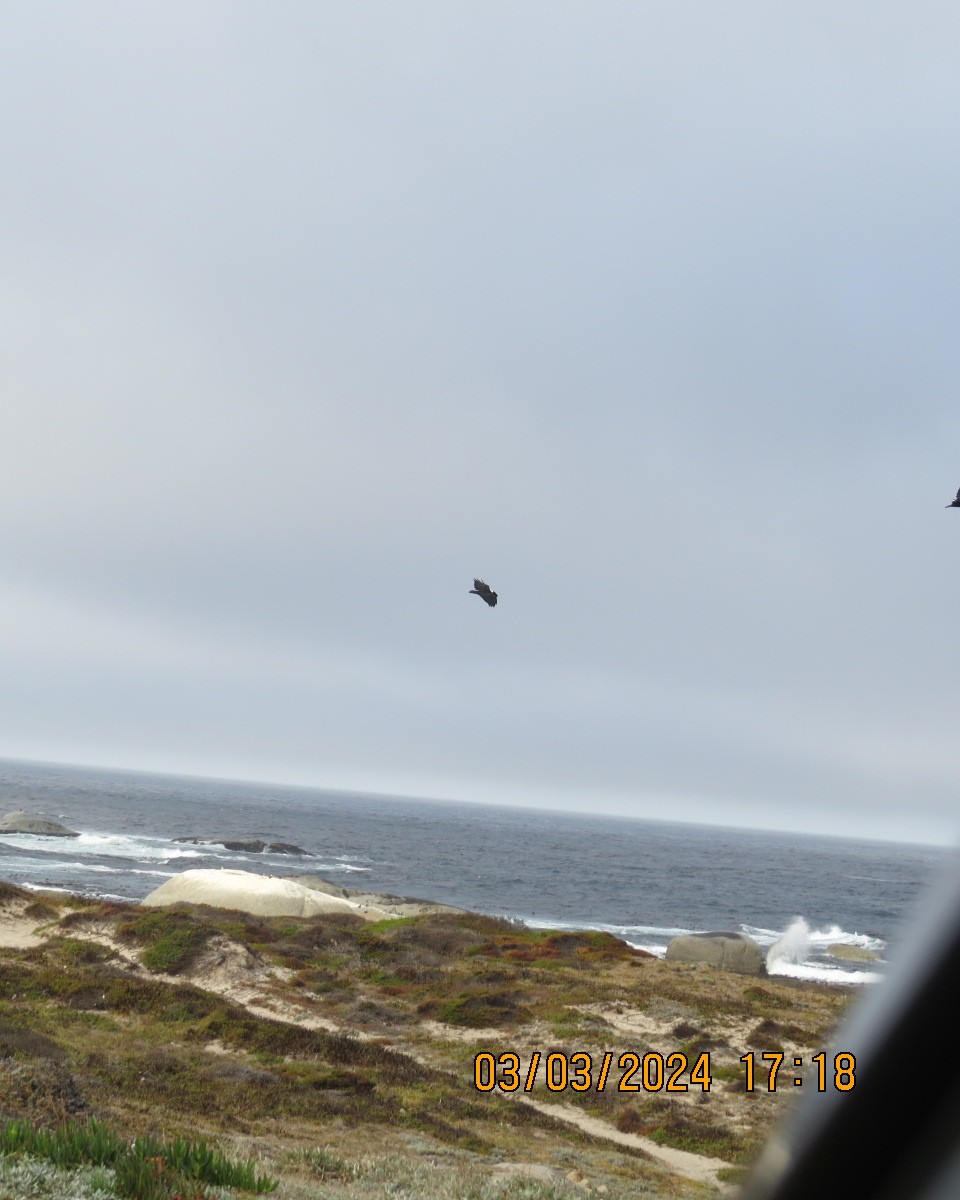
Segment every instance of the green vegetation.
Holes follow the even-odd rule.
[[[149,1137],[139,1137],[128,1143],[102,1122],[92,1119],[84,1124],[72,1122],[55,1129],[36,1129],[24,1120],[13,1120],[0,1129],[0,1156],[18,1155],[47,1160],[59,1168],[89,1165],[111,1168],[113,1175],[113,1194],[135,1200],[173,1200],[188,1188],[195,1197],[204,1194],[190,1185],[196,1183],[224,1186],[258,1194],[275,1191],[278,1182],[257,1173],[252,1163],[233,1163],[204,1143],[184,1140],[165,1141]]]
[[[24,911],[24,915],[36,920],[38,924],[43,922],[47,922],[57,920],[59,913],[58,907],[42,899],[38,899],[27,905]]]
[[[120,939],[136,943],[144,947],[140,960],[147,969],[159,973],[177,973],[190,966],[214,932],[213,928],[186,913],[167,909],[148,911],[128,920],[119,922],[116,928],[117,935]]]
[[[286,1157],[287,1162],[315,1178],[322,1181],[337,1180],[348,1180],[356,1175],[357,1169],[341,1156],[321,1147],[296,1150],[288,1153]]]
[[[278,1195],[294,1200],[382,1200],[383,1195],[415,1195],[424,1200],[564,1200],[583,1193],[581,1176],[610,1200],[643,1195],[692,1198],[698,1187],[651,1164],[641,1147],[672,1146],[727,1161],[733,1170],[748,1163],[792,1096],[744,1093],[740,1054],[772,1044],[816,1053],[847,1002],[843,991],[746,978],[651,958],[606,934],[538,930],[476,914],[444,913],[366,924],[352,913],[306,919],[256,917],[199,907],[155,910],[62,896],[32,896],[0,884],[0,906],[43,926],[43,942],[29,949],[0,949],[0,1127],[12,1144],[0,1143],[0,1197],[92,1200],[123,1195],[191,1200],[278,1179]],[[605,1091],[552,1093],[539,1081],[533,1098],[587,1113],[645,1141],[623,1146],[597,1140],[514,1096],[475,1090],[473,1059],[480,1052],[516,1052],[522,1076],[534,1050],[601,1057],[608,1051],[710,1053],[711,1089],[678,1095],[620,1090],[616,1069]],[[215,1180],[208,1165],[216,1160],[246,1173]],[[108,1162],[96,1146],[124,1146],[124,1155]]]
[[[472,953],[504,959],[510,962],[548,965],[561,962],[566,966],[588,967],[604,962],[630,961],[652,957],[644,952],[635,950],[609,933],[599,931],[565,932],[560,933],[548,930],[530,929],[517,930],[514,926],[508,935],[501,935],[473,949]]]

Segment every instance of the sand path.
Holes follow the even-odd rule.
[[[518,1102],[526,1104],[544,1114],[574,1126],[593,1137],[642,1151],[667,1168],[670,1172],[698,1182],[723,1187],[717,1180],[717,1171],[731,1167],[729,1162],[661,1145],[639,1135],[622,1132],[615,1127],[572,1106],[535,1100],[528,1096],[519,1097],[514,1093],[503,1093],[517,1097]]]

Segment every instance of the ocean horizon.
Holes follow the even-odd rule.
[[[0,759],[0,809],[23,809],[60,821],[81,835],[73,839],[0,834],[0,878],[17,885],[135,902],[180,871],[198,867],[228,867],[272,875],[316,874],[345,886],[431,900],[545,927],[606,930],[641,948],[662,956],[670,938],[680,933],[724,929],[745,932],[768,951],[770,973],[833,983],[866,983],[879,979],[888,947],[914,906],[954,854],[951,848],[679,823],[565,811],[388,796],[298,786],[223,780]],[[308,856],[247,852],[176,842],[184,836],[294,843]],[[879,963],[842,963],[825,952],[834,943],[861,947],[879,956]]]

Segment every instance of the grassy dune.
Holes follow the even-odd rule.
[[[267,919],[203,908],[152,910],[54,895],[38,897],[0,884],[0,914],[7,928],[38,944],[0,948],[0,1125],[19,1120],[32,1130],[77,1129],[95,1120],[118,1137],[199,1143],[277,1183],[276,1197],[366,1200],[386,1195],[471,1200],[705,1195],[751,1162],[771,1127],[796,1096],[785,1064],[776,1091],[745,1092],[741,1056],[749,1050],[809,1055],[823,1048],[849,997],[843,990],[754,979],[650,958],[607,934],[546,931],[472,914],[438,914],[370,924],[350,915]],[[116,1177],[88,1163],[68,1168],[21,1149],[0,1159],[0,1196],[119,1194]],[[710,1090],[688,1083],[687,1091],[621,1090],[621,1053],[710,1056]],[[533,1053],[613,1057],[608,1085],[583,1091],[549,1089],[542,1067],[529,1093],[522,1090]],[[480,1054],[516,1053],[522,1078],[516,1093],[476,1090],[473,1060]],[[650,1157],[658,1147],[675,1148],[730,1164],[701,1183]],[[170,1196],[241,1195],[232,1185],[178,1178]],[[155,1175],[173,1172],[169,1151],[147,1155]],[[581,1116],[599,1119],[614,1141],[576,1127]]]

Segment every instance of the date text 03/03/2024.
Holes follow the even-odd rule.
[[[702,1052],[694,1058],[679,1050],[670,1054],[624,1052],[615,1058],[613,1051],[600,1054],[531,1051],[524,1070],[520,1054],[480,1052],[474,1058],[474,1087],[479,1091],[532,1092],[542,1066],[545,1088],[557,1093],[568,1089],[579,1092],[610,1090],[624,1092],[686,1092],[694,1087],[709,1093],[713,1079],[709,1051]],[[834,1089],[843,1093],[854,1089],[856,1062],[854,1054],[842,1051],[829,1057],[824,1051],[805,1059],[787,1056],[782,1052],[746,1053],[739,1059],[745,1092],[777,1090],[803,1086],[804,1078],[791,1072],[808,1066],[816,1072],[809,1081],[821,1092]],[[731,1069],[725,1066],[722,1079],[731,1080]],[[779,1073],[786,1060],[786,1071]]]

